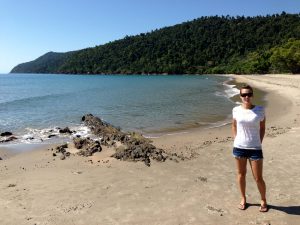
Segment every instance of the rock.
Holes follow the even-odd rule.
[[[66,143],[60,146],[63,148],[68,148],[68,144]]]
[[[69,133],[67,134],[72,134],[72,131],[67,127],[66,127],[62,129],[59,129],[59,133],[63,133],[64,134]]]
[[[77,149],[81,149],[78,153],[79,155],[86,156],[86,157],[89,156],[93,155],[96,152],[101,152],[102,150],[102,149],[101,145],[99,141],[95,141],[89,138],[81,138],[75,137],[73,140],[74,144]]]
[[[99,142],[97,141],[93,142],[95,143],[91,143],[84,148],[80,151],[79,150],[78,154],[86,157],[91,156],[96,152],[101,152],[102,150],[102,148]]]
[[[125,149],[123,148],[118,148],[115,154],[111,156],[114,157],[118,159],[132,161],[142,161],[146,164],[144,165],[150,166],[151,161],[150,158],[154,160],[162,162],[166,160],[166,153],[161,149],[157,149],[156,147],[151,144],[147,144],[143,143],[145,144],[139,145],[133,144]]]
[[[80,149],[84,146],[87,145],[87,139],[84,139],[79,137],[75,137],[73,140],[73,142],[75,146],[75,148]]]
[[[52,135],[48,135],[48,138],[56,137],[58,135],[50,134]]]
[[[150,167],[150,159],[148,158],[147,157],[144,161],[145,165],[149,167]]]
[[[11,136],[13,134],[10,132],[6,132],[8,131],[1,133],[0,136],[4,137],[5,136]]]
[[[65,160],[66,157],[63,153],[60,157],[61,160]]]
[[[57,146],[56,149],[56,153],[63,153],[63,155],[66,151],[66,148],[68,148],[68,145],[66,144],[62,144],[64,145]]]
[[[121,141],[121,137],[123,139],[126,134],[120,131],[121,130],[117,128],[108,123],[101,120],[100,118],[96,117],[91,114],[88,114],[84,116],[83,115],[82,120],[86,126],[87,126],[91,129],[92,133],[96,135],[104,138],[104,143],[105,141],[107,142],[111,140],[120,141]]]
[[[0,160],[4,160],[1,158],[0,156]]]

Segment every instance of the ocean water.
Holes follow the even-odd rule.
[[[99,76],[91,75],[52,75],[30,74],[0,74],[0,132],[9,131],[14,133],[20,141],[27,142],[46,141],[49,134],[58,134],[58,127],[63,128],[67,126],[77,131],[76,134],[85,135],[90,131],[82,125],[81,118],[84,114],[91,113],[125,131],[136,131],[141,132],[146,136],[152,136],[181,131],[188,128],[202,126],[209,127],[218,126],[228,122],[232,108],[235,104],[230,98],[238,92],[233,85],[228,84],[228,78],[220,76],[211,76],[179,75],[174,76],[152,75],[103,75]]]

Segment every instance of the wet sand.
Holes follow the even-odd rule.
[[[299,165],[300,161],[300,76],[282,75],[247,76],[232,76],[239,82],[245,82],[267,92],[266,100],[267,130],[263,145],[265,159],[264,164],[264,174],[267,187],[267,196],[270,209],[268,213],[262,213],[258,211],[260,200],[259,194],[249,168],[247,179],[247,199],[251,206],[245,211],[238,210],[239,195],[235,180],[235,163],[232,157],[232,142],[230,125],[212,129],[193,129],[185,133],[164,136],[153,139],[154,144],[171,152],[184,155],[186,159],[180,162],[168,161],[161,163],[151,161],[151,167],[147,167],[141,162],[136,163],[119,161],[110,157],[106,149],[92,158],[88,158],[72,155],[64,161],[52,156],[52,151],[48,147],[7,157],[0,161],[0,186],[1,190],[0,203],[0,224],[14,225],[19,224],[63,224],[67,225],[80,224],[131,224],[242,224],[300,224],[300,205],[299,201],[300,191]],[[1,149],[0,158],[8,153]]]

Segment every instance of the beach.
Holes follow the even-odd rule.
[[[300,156],[298,152],[300,148],[300,75],[228,75],[240,83],[247,83],[266,92],[267,108],[266,106],[267,124],[266,134],[263,144],[264,158],[264,176],[267,187],[267,199],[270,209],[267,213],[259,213],[260,197],[249,166],[247,176],[247,200],[251,206],[243,212],[237,208],[240,200],[236,182],[235,162],[232,156],[231,124],[208,129],[193,129],[153,139],[153,144],[171,154],[175,153],[184,156],[184,160],[159,162],[151,161],[150,168],[141,162],[127,162],[111,158],[112,150],[106,149],[90,158],[71,154],[65,161],[53,156],[52,146],[45,146],[37,150],[14,154],[4,148],[0,148],[0,181],[1,194],[0,209],[0,224],[11,225],[19,224],[30,225],[42,225],[63,224],[67,225],[132,224],[205,224],[209,225],[222,224],[266,224],[295,225],[300,223],[300,183],[299,170]]]

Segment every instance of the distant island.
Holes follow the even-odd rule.
[[[47,73],[70,74],[233,74],[296,73],[300,73],[300,14],[288,14],[284,12],[280,14],[250,17],[239,16],[235,17],[227,16],[219,16],[203,17],[176,25],[133,36],[126,36],[125,38],[94,47],[71,52],[61,53],[49,52],[33,61],[20,64],[13,68],[11,73]]]

